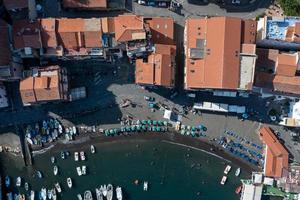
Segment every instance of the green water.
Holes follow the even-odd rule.
[[[73,156],[74,150],[68,149],[72,154],[65,160],[60,159],[60,152],[54,149],[44,154],[35,157],[35,162],[33,167],[18,167],[12,159],[2,159],[2,170],[4,175],[9,175],[12,177],[22,176],[25,180],[29,182],[33,189],[37,191],[43,186],[51,189],[56,181],[60,182],[62,187],[63,191],[59,197],[64,200],[77,199],[75,194],[82,193],[88,189],[93,191],[102,184],[112,183],[113,185],[122,187],[124,200],[155,200],[173,199],[194,200],[198,199],[205,200],[211,200],[226,199],[230,200],[239,199],[238,195],[235,194],[235,189],[240,183],[238,178],[234,176],[235,169],[239,167],[231,163],[232,168],[225,186],[221,186],[220,183],[225,165],[224,161],[211,155],[199,151],[176,145],[158,141],[119,141],[117,142],[100,144],[96,145],[96,154],[91,154],[89,150],[89,146],[79,149],[85,151],[87,160],[83,161],[75,162]],[[59,168],[59,176],[53,176],[53,164],[49,161],[52,154],[57,158],[56,163]],[[76,172],[76,166],[86,165],[88,170],[88,175],[79,177]],[[73,189],[68,189],[66,182],[67,177],[72,177],[73,181]],[[33,177],[36,169],[42,171],[44,178],[40,179]],[[149,182],[149,190],[144,193],[142,183],[145,180]],[[132,184],[137,179],[141,181],[139,185]],[[242,171],[242,176],[245,176]]]

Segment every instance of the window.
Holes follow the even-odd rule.
[[[194,70],[190,70],[191,73],[194,73],[196,71]]]

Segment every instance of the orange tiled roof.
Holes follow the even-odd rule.
[[[40,34],[40,26],[39,22],[36,21],[32,22],[27,21],[29,20],[25,20],[21,19],[23,20],[18,20],[13,23],[13,32],[14,48],[17,49],[21,49],[26,47],[37,48],[37,49],[42,47],[42,44]]]
[[[114,24],[115,38],[117,42],[125,42],[138,39],[144,39],[146,38],[146,34],[144,28],[143,17],[134,15],[121,15],[117,17],[114,17]]]
[[[277,58],[276,74],[278,75],[287,76],[295,76],[297,67],[298,59],[298,54],[279,54]]]
[[[156,17],[152,18],[149,18],[145,19],[145,24],[146,22],[149,26],[151,31],[151,39],[153,43],[158,44],[166,44],[170,45],[174,44],[174,22],[173,18],[169,17]]]
[[[100,9],[107,8],[107,0],[63,0],[63,7],[68,8],[74,8],[91,9]]]
[[[20,92],[22,100],[24,104],[29,103],[33,103],[42,101],[46,101],[57,100],[62,99],[62,96],[60,92],[60,85],[59,72],[57,68],[56,73],[52,73],[52,75],[47,76],[29,77],[25,79],[20,81]]]
[[[40,20],[41,28],[41,32],[43,47],[47,48],[48,47],[56,47],[58,46],[57,42],[56,31],[56,19],[52,18],[44,18]]]
[[[275,71],[275,63],[277,62],[277,58],[279,53],[279,51],[274,49],[265,49],[257,48],[256,51],[257,56],[256,65],[256,69],[258,70],[262,70],[266,71],[271,70]]]
[[[253,28],[250,24],[251,30],[242,30],[242,21],[240,18],[228,17],[212,17],[214,18],[198,19],[188,19],[186,22],[186,58],[185,62],[186,70],[186,88],[204,88],[227,89],[237,89],[239,85],[240,58],[239,56],[241,49],[242,39],[248,42],[254,43],[256,41],[252,37],[251,31]],[[245,28],[249,27],[247,22]],[[255,23],[253,20],[251,23]]]
[[[11,54],[9,44],[8,27],[6,23],[4,21],[0,20],[0,31],[1,35],[0,40],[0,67],[9,65],[10,61],[10,56]]]
[[[28,8],[28,0],[3,0],[3,3],[6,9],[8,10],[19,9]]]
[[[288,165],[289,155],[286,149],[285,148],[279,141],[274,134],[272,130],[268,127],[262,127],[259,131],[260,137],[266,145],[267,147],[265,168],[264,167],[265,176],[276,177],[282,177],[282,173],[284,169],[288,169]]]
[[[173,45],[168,45],[156,44],[155,47],[155,52],[149,55],[148,58],[147,62],[144,62],[143,59],[137,59],[136,62],[136,70],[135,75],[136,79],[136,83],[141,84],[145,84],[158,85],[168,87],[173,87],[174,85],[174,80],[175,66],[173,66],[174,61],[176,52],[176,47]]]

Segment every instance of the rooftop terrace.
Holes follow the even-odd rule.
[[[281,40],[285,40],[286,30],[289,26],[295,26],[296,21],[297,22],[300,22],[300,17],[271,17],[273,18],[268,17],[266,21],[266,37],[269,39]]]

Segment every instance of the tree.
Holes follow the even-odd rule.
[[[283,10],[285,15],[290,16],[298,16],[300,13],[300,0],[279,0],[279,2]]]

